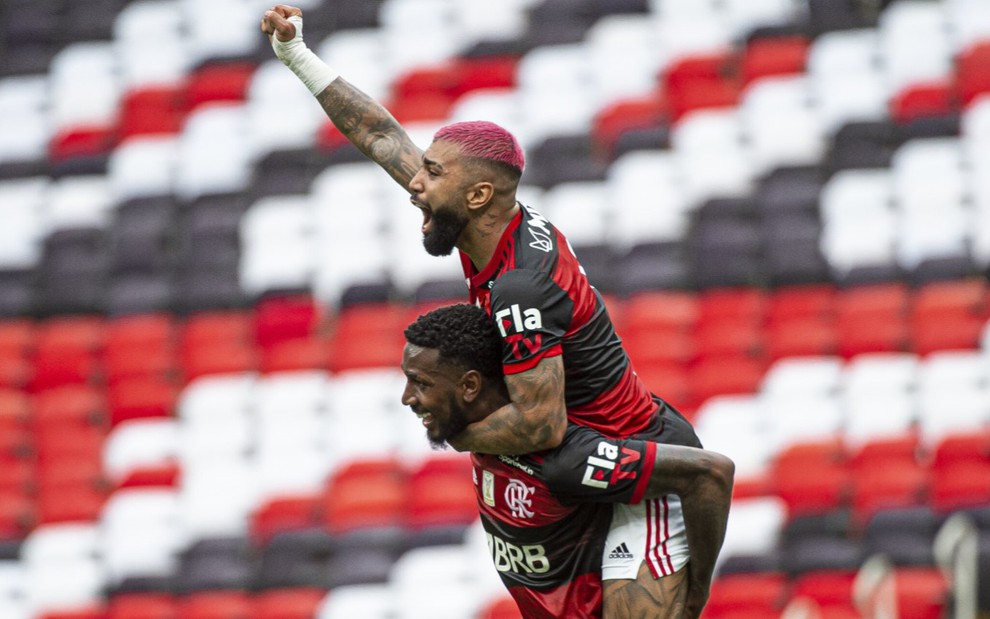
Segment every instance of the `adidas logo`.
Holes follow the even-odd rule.
[[[630,559],[634,558],[633,554],[629,550],[625,542],[623,542],[618,546],[611,551],[608,556],[609,559]]]

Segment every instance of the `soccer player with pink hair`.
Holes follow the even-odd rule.
[[[627,473],[634,455],[602,445],[570,445],[565,439],[569,423],[589,428],[609,439],[632,439],[698,448],[701,444],[687,420],[665,401],[650,392],[635,373],[614,329],[601,295],[592,287],[563,235],[536,210],[517,201],[516,193],[524,167],[524,156],[513,135],[491,122],[454,123],[439,130],[427,150],[421,151],[385,108],[338,75],[306,47],[302,38],[302,11],[280,4],[265,13],[260,28],[271,37],[275,53],[304,83],[342,134],[411,194],[411,202],[424,214],[421,229],[425,249],[432,255],[447,255],[457,248],[468,284],[469,301],[487,311],[501,335],[503,372],[510,401],[446,440],[455,450],[497,455],[511,464],[514,456],[572,450],[562,461],[574,463],[545,477],[550,492],[579,490],[583,502],[615,502],[613,488],[630,483]],[[708,597],[715,564],[725,533],[727,510],[672,494],[649,498],[635,492],[629,504],[615,503],[602,555],[603,616],[607,618],[698,618]],[[427,411],[421,419],[429,432],[441,421]],[[521,509],[518,517],[525,520],[530,512]],[[575,459],[573,450],[588,452]]]

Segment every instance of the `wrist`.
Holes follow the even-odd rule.
[[[294,16],[287,19],[295,26],[295,35],[290,41],[280,41],[276,36],[272,36],[271,42],[276,55],[289,69],[293,71],[314,96],[326,89],[339,75],[309,49],[303,40],[302,31],[302,17]]]

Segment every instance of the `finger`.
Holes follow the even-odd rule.
[[[274,31],[276,37],[279,41],[286,42],[294,38],[296,33],[296,27],[274,9],[265,13],[265,20]]]
[[[279,4],[272,8],[286,19],[293,16],[302,16],[302,12],[299,8],[283,4]]]

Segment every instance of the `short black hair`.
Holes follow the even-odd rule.
[[[493,321],[483,309],[470,304],[456,304],[438,308],[420,316],[404,330],[406,342],[416,346],[439,350],[441,363],[456,365],[467,370],[475,370],[487,378],[500,380],[504,378],[502,363],[502,343]]]

